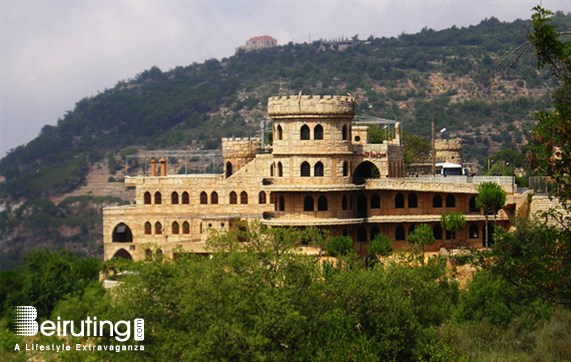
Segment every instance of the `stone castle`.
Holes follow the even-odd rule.
[[[450,247],[453,239],[440,225],[441,213],[459,211],[465,215],[467,221],[465,229],[457,232],[455,238],[472,247],[482,247],[485,217],[476,206],[477,185],[481,180],[475,177],[405,177],[399,123],[392,124],[392,134],[383,143],[369,144],[367,125],[359,125],[355,120],[355,100],[350,96],[300,96],[269,97],[268,114],[272,121],[273,145],[263,149],[260,138],[222,138],[223,172],[219,174],[166,175],[166,159],[152,164],[149,175],[125,177],[126,188],[135,188],[135,201],[132,205],[104,208],[103,213],[104,259],[120,257],[142,261],[157,252],[171,258],[178,253],[208,253],[205,243],[209,229],[229,230],[245,221],[259,220],[268,227],[317,227],[335,235],[345,235],[353,238],[355,250],[362,256],[366,256],[369,243],[380,232],[392,237],[396,249],[408,247],[408,235],[419,223],[432,226],[436,242],[431,248]],[[497,218],[498,225],[508,225],[508,215],[502,211]],[[503,183],[509,196],[514,194],[513,181]]]

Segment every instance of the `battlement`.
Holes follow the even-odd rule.
[[[301,95],[297,96],[277,96],[268,98],[268,113],[270,117],[274,119],[293,118],[315,118],[338,117],[353,117],[355,113],[355,99],[351,96],[325,95],[324,96],[312,95]]]
[[[438,151],[442,150],[445,151],[458,151],[462,150],[462,140],[458,138],[454,139],[439,139],[435,140],[435,149]]]
[[[239,157],[253,158],[257,151],[261,146],[261,142],[260,138],[253,138],[245,137],[243,138],[233,137],[231,138],[222,138],[222,153],[224,158]]]

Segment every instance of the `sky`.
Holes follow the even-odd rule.
[[[35,138],[45,124],[54,125],[82,99],[113,87],[118,81],[130,79],[155,65],[164,71],[213,58],[220,59],[233,55],[237,47],[253,36],[269,35],[277,39],[279,45],[354,36],[364,39],[369,37],[396,36],[402,33],[416,33],[425,27],[438,30],[454,26],[463,27],[477,24],[484,19],[495,17],[502,21],[531,18],[532,8],[540,2],[547,9],[571,12],[571,0],[493,0],[435,0],[323,1],[306,0],[262,1],[238,1],[142,0],[136,1],[88,0],[40,0],[0,0],[0,158],[10,150]]]

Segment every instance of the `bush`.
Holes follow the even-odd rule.
[[[390,237],[384,234],[377,234],[374,238],[370,243],[368,251],[368,256],[385,256],[391,253],[393,250],[392,239],[391,241]]]
[[[548,317],[550,313],[550,309],[548,305],[536,297],[526,294],[520,289],[488,271],[484,270],[476,273],[472,281],[466,290],[461,294],[460,301],[456,311],[456,319],[463,322],[470,321],[479,321],[484,320],[493,325],[504,326],[504,327],[517,318],[521,319],[521,323],[533,325],[536,321]]]
[[[351,238],[347,236],[335,236],[330,238],[327,244],[326,249],[328,256],[341,256],[349,254],[353,249],[353,242]]]

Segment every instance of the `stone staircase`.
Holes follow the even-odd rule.
[[[58,203],[67,197],[74,196],[92,195],[93,196],[109,196],[118,197],[123,199],[129,201],[134,199],[134,191],[126,189],[124,182],[121,180],[117,182],[109,182],[110,174],[106,162],[99,162],[101,163],[94,164],[89,171],[84,185],[69,193],[52,198],[53,202]],[[118,173],[114,178],[119,178],[121,177]]]
[[[558,199],[554,198],[550,199],[548,195],[533,195],[530,206],[529,215],[531,219],[543,220],[542,213],[543,215],[546,211],[553,210],[569,217],[569,213],[565,212]],[[548,224],[554,225],[558,224],[552,218],[548,218]]]

